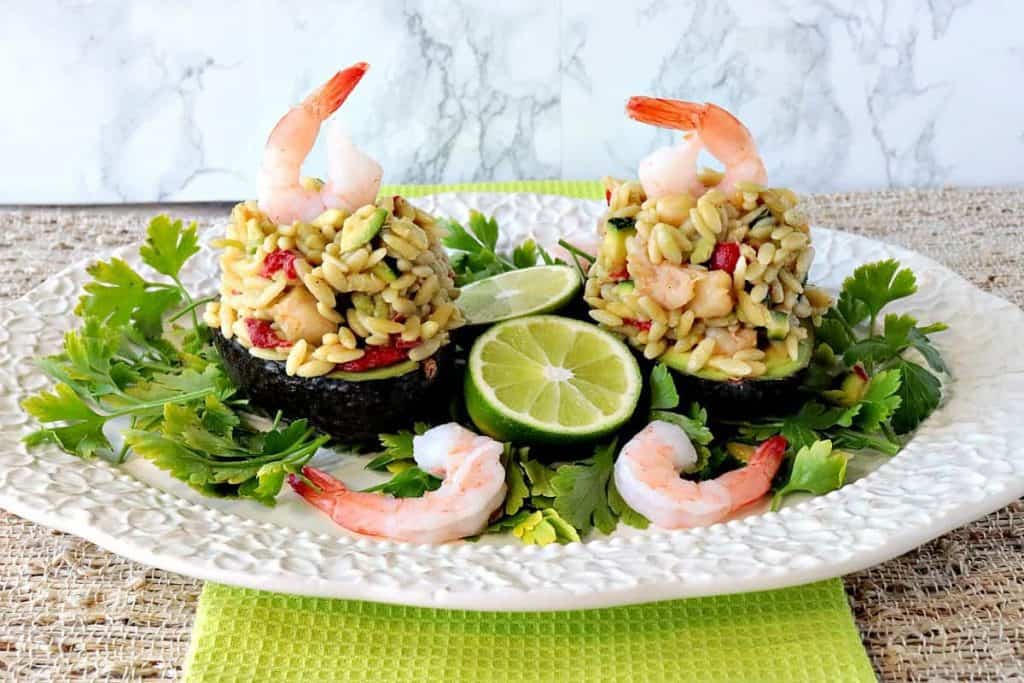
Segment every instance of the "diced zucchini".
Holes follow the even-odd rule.
[[[397,276],[387,263],[380,261],[372,268],[371,272],[385,282],[389,283],[396,280]]]
[[[732,457],[741,462],[748,463],[756,448],[754,446],[737,442],[727,442],[726,446],[726,450]]]
[[[857,404],[862,398],[869,382],[856,372],[850,372],[844,379],[840,387],[841,395],[840,404],[847,406],[851,406]]]
[[[707,262],[711,257],[715,248],[716,244],[715,240],[702,235],[697,241],[690,255],[690,262],[694,264],[701,264]]]
[[[382,227],[389,212],[383,208],[377,208],[368,218],[362,218],[357,215],[350,216],[345,222],[342,230],[340,246],[341,251],[346,252],[357,248],[367,243],[377,235]]]
[[[627,228],[609,228],[605,233],[601,251],[601,258],[606,269],[613,273],[623,270],[626,266],[626,239],[636,233],[633,227]]]
[[[784,340],[789,334],[791,327],[790,318],[788,314],[780,311],[772,311],[769,316],[766,330],[768,338],[772,340]]]
[[[628,217],[613,217],[606,220],[606,227],[610,230],[620,231],[625,230],[633,230],[635,227],[635,219]]]
[[[619,282],[616,286],[616,289],[619,294],[627,294],[632,293],[635,289],[635,285],[632,279]]]

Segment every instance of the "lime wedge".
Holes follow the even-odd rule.
[[[480,430],[498,439],[517,442],[563,443],[596,439],[616,430],[632,416],[640,397],[642,382],[638,364],[630,351],[619,339],[591,324],[557,316],[545,315],[513,319],[491,327],[477,339],[470,352],[465,380],[466,405],[470,416]]]
[[[567,304],[578,292],[581,284],[579,276],[572,267],[558,265],[534,267],[511,271],[469,284],[462,288],[458,303],[469,325],[488,324],[517,317],[554,311]]]

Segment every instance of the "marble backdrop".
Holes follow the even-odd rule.
[[[637,159],[674,135],[627,120],[622,105],[634,93],[719,102],[741,117],[756,135],[773,182],[808,191],[961,184],[1019,184],[1024,182],[1024,103],[1020,91],[1024,52],[1024,3],[1011,0],[699,0],[691,2],[615,0],[401,1],[108,2],[12,0],[3,4],[0,44],[0,203],[89,202],[231,199],[253,195],[262,142],[282,112],[339,67],[364,59],[374,66],[341,112],[357,143],[382,162],[389,182],[438,182],[635,174]],[[318,147],[306,170],[322,174],[324,155]]]

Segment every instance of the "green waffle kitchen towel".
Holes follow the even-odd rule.
[[[498,613],[416,608],[355,601],[290,596],[207,583],[201,596],[185,676],[190,683],[311,682],[500,682],[508,683],[606,681],[638,683],[668,681],[702,683],[731,682],[826,683],[872,681],[876,680],[862,646],[839,579],[776,591],[671,601],[635,606],[571,612]]]
[[[207,583],[201,596],[186,667],[186,679],[192,683],[395,681],[500,681],[508,683],[589,681],[796,682],[876,681],[855,625],[840,580],[830,581],[776,591],[692,599],[596,610],[542,613],[496,613],[430,609],[283,595]],[[446,191],[527,191],[596,199],[602,196],[601,184],[589,181],[533,181],[431,186],[391,186],[382,191],[410,196]]]

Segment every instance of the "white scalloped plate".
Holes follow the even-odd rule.
[[[0,505],[24,518],[84,537],[112,551],[141,562],[204,579],[272,591],[427,606],[487,610],[548,610],[590,608],[675,598],[777,588],[837,576],[886,560],[1024,496],[1024,419],[1024,357],[1011,351],[1024,336],[1024,313],[1015,306],[979,290],[949,270],[913,252],[848,234],[815,228],[817,255],[812,280],[834,290],[858,264],[895,256],[918,274],[921,292],[898,308],[927,321],[945,320],[953,327],[936,338],[953,371],[945,402],[901,453],[838,492],[789,504],[781,512],[757,514],[702,529],[679,531],[625,529],[568,546],[531,547],[507,537],[433,547],[360,537],[341,531],[286,490],[273,510],[251,502],[206,499],[137,458],[121,470],[99,461],[84,462],[50,447],[27,450],[19,440],[32,426],[17,405],[48,382],[29,360],[58,349],[63,332],[75,322],[71,312],[86,276],[81,263],[48,279],[27,296],[0,310]],[[464,218],[471,207],[496,215],[508,241],[532,232],[543,241],[590,234],[603,204],[537,194],[448,193],[415,200],[432,213]],[[193,291],[214,291],[217,277],[215,255],[204,249],[184,278]],[[363,476],[360,459],[329,452],[317,458],[346,479]],[[138,267],[136,247],[114,252]]]

